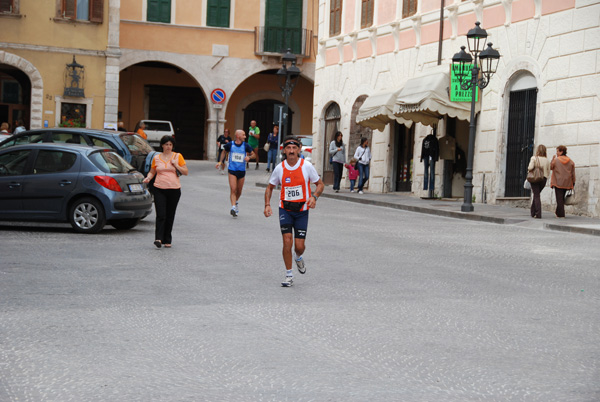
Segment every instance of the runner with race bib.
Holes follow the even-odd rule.
[[[229,161],[228,174],[230,189],[230,194],[231,208],[230,213],[233,217],[237,217],[239,213],[238,202],[241,196],[246,174],[246,162],[255,157],[253,150],[245,141],[246,133],[242,130],[236,130],[235,135],[235,141],[229,142],[223,146],[223,151],[220,156],[219,161],[216,166],[216,169],[219,169],[223,162],[224,156],[229,152]]]
[[[306,270],[303,254],[305,250],[305,241],[307,232],[309,208],[315,208],[317,199],[323,193],[324,185],[313,165],[305,160],[299,157],[302,145],[299,139],[293,136],[286,138],[283,144],[283,149],[286,159],[275,167],[265,193],[265,205],[264,214],[268,219],[272,214],[270,202],[273,190],[276,186],[281,185],[281,190],[279,200],[279,219],[283,242],[283,255],[286,271],[285,280],[280,284],[285,287],[293,286],[292,260],[292,244],[294,248],[295,254],[294,258],[299,273],[304,274]],[[311,194],[311,183],[317,184],[315,192]]]

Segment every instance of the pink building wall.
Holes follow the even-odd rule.
[[[386,24],[395,20],[396,16],[396,0],[380,0],[375,2],[375,6],[377,7],[377,21],[374,21],[374,25]]]

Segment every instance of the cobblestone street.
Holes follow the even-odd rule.
[[[173,249],[154,248],[154,213],[131,231],[117,231],[108,226],[98,235],[78,235],[66,225],[0,223],[0,401],[573,401],[600,401],[600,244],[599,237],[447,218],[324,198],[310,214],[306,254],[307,275],[296,275],[293,288],[280,287],[284,275],[278,217],[263,217],[264,189],[254,184],[268,179],[262,163],[260,171],[249,170],[238,219],[230,216],[227,177],[216,173],[213,162],[191,161],[189,177],[182,178],[183,192],[174,227]]]

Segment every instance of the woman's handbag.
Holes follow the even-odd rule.
[[[527,181],[531,183],[537,183],[542,182],[544,178],[544,174],[543,169],[540,164],[539,161],[539,157],[536,157],[534,166],[533,170],[529,171],[527,175]]]
[[[270,148],[270,143],[268,142],[266,142],[263,148],[265,152],[268,152]]]
[[[576,203],[575,198],[575,194],[574,189],[569,189],[571,190],[567,190],[565,194],[564,203],[566,205],[575,205]]]

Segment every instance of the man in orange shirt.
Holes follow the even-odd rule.
[[[302,257],[305,250],[305,241],[307,230],[309,209],[315,208],[317,200],[324,190],[324,184],[313,165],[300,157],[302,144],[298,138],[293,136],[286,138],[282,145],[286,157],[284,161],[277,165],[274,169],[265,192],[265,205],[264,214],[268,219],[272,214],[270,202],[273,190],[277,185],[281,185],[279,208],[279,219],[283,242],[283,255],[286,271],[285,280],[280,284],[286,288],[293,285],[292,261],[292,245],[294,245],[296,267],[301,275],[307,271]],[[311,183],[317,184],[315,192],[311,194]]]

